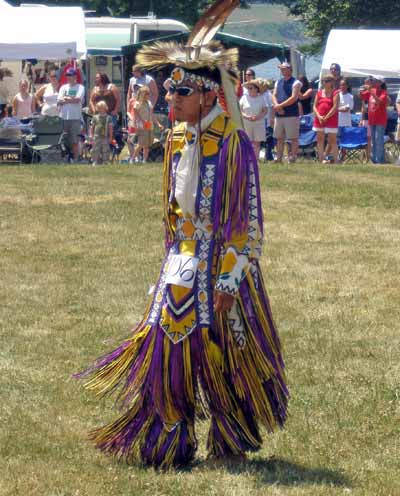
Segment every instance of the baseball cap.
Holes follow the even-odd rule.
[[[69,68],[69,70],[68,68],[65,74],[67,75],[65,76],[73,76],[77,75],[77,71],[73,68]]]
[[[290,68],[291,70],[292,66],[289,62],[286,61],[284,62],[279,65],[278,64],[278,68]]]

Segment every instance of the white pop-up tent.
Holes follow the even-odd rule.
[[[40,59],[45,60],[58,59],[79,58],[86,53],[84,13],[81,7],[55,7],[39,6],[31,7],[25,6],[13,7],[2,0],[0,2],[1,31],[0,36],[0,59],[5,60]]]
[[[400,45],[400,30],[352,29],[335,29],[330,31],[327,41],[322,63],[322,72],[328,72],[332,63],[338,63],[341,67],[342,75],[349,77],[361,77],[369,75],[378,75],[387,78],[396,78],[400,77],[400,59],[398,55],[398,49]]]

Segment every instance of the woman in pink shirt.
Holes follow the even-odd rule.
[[[25,121],[31,119],[35,110],[35,100],[32,95],[28,93],[29,83],[26,79],[22,79],[19,83],[19,93],[17,93],[12,102],[12,109],[13,107],[12,115],[21,121]]]

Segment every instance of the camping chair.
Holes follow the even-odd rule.
[[[339,156],[342,162],[347,162],[354,161],[364,163],[368,162],[367,149],[367,127],[343,127],[341,130],[341,134],[339,140]]]
[[[57,163],[62,160],[63,146],[63,120],[57,116],[41,116],[32,120],[32,134],[25,136],[25,142],[32,155],[32,163],[36,162],[49,163]]]
[[[300,117],[299,142],[299,157],[309,160],[316,158],[316,144],[317,140],[316,136],[316,132],[312,130],[313,124],[313,114],[308,114]]]
[[[385,162],[390,163],[394,163],[398,164],[400,157],[400,137],[397,131],[397,127],[399,126],[397,113],[396,111],[388,112],[388,120],[387,125],[385,131]]]

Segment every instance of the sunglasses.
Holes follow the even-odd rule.
[[[177,95],[185,97],[193,94],[195,90],[194,89],[190,87],[180,86],[181,87],[170,86],[169,90],[170,94],[174,94],[176,93]]]
[[[332,83],[333,81],[333,79],[324,79],[323,82],[326,83]]]

